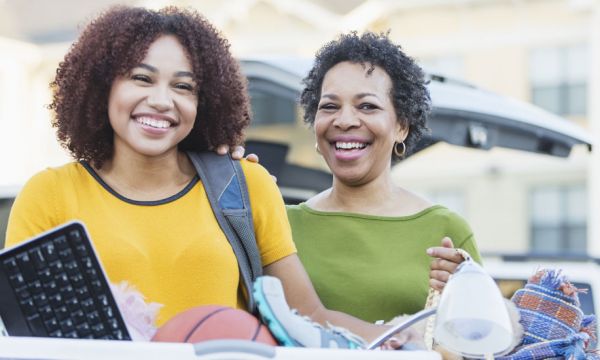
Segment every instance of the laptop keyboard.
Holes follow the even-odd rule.
[[[15,248],[0,253],[0,274],[0,314],[9,335],[123,340],[130,340],[128,332],[117,307],[104,274],[82,224],[77,222],[73,222],[50,231]]]

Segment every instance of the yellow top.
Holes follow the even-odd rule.
[[[92,169],[79,163],[70,163],[60,167],[47,169],[33,176],[18,195],[11,211],[7,232],[6,245],[11,246],[70,220],[80,220],[86,225],[102,264],[111,282],[127,281],[141,291],[148,301],[163,304],[158,319],[158,326],[177,313],[197,305],[216,304],[233,307],[243,307],[244,303],[238,292],[239,272],[235,256],[212,211],[201,182],[195,179],[179,193],[164,200],[149,202],[132,201],[119,195],[100,179]],[[257,242],[264,266],[296,252],[281,195],[267,171],[260,165],[242,161],[242,165],[247,181]]]

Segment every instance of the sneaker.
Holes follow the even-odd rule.
[[[296,310],[291,310],[286,301],[282,285],[278,278],[269,276],[262,276],[257,279],[253,286],[253,295],[256,301],[259,312],[264,322],[281,345],[292,347],[364,349],[366,341],[345,329],[330,325],[326,328],[312,321],[307,317],[299,315]]]

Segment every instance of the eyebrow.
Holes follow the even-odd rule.
[[[144,63],[140,63],[137,67],[143,68],[150,71],[154,73],[158,73],[158,69],[155,67]],[[188,77],[193,78],[193,73],[188,71],[178,71],[173,74],[177,77]]]
[[[360,93],[354,96],[354,98],[356,98],[361,99],[368,96],[372,96],[376,98],[378,98],[378,96],[376,94],[372,93]],[[322,94],[321,98],[325,98],[334,99],[334,100],[339,98],[338,96],[334,94],[330,94],[326,93],[327,94]]]

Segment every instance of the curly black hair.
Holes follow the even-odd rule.
[[[250,111],[245,79],[241,74],[238,63],[230,54],[228,41],[202,16],[193,10],[168,7],[158,11],[135,7],[115,6],[101,14],[87,26],[59,65],[55,79],[50,85],[53,92],[53,98],[49,108],[54,111],[53,126],[57,128],[57,137],[62,146],[69,150],[76,160],[88,161],[98,168],[113,155],[113,131],[108,118],[108,98],[112,83],[116,77],[125,75],[142,61],[150,45],[161,35],[175,35],[187,51],[197,86],[196,92],[198,97],[197,117],[192,131],[179,145],[179,149],[200,151],[210,149],[220,144],[236,145],[242,142],[244,130],[250,122]]]
[[[406,55],[399,46],[394,44],[388,37],[389,33],[376,34],[368,31],[359,36],[356,32],[341,35],[338,39],[325,44],[317,53],[314,64],[308,75],[303,81],[305,87],[301,94],[300,103],[304,110],[304,121],[312,126],[314,122],[320,97],[323,80],[327,72],[338,63],[347,61],[371,66],[368,72],[372,72],[375,66],[382,68],[389,76],[392,82],[391,97],[398,121],[404,127],[408,126],[409,131],[405,142],[407,154],[411,151],[422,136],[429,131],[426,125],[431,106],[430,98],[424,73],[414,60]],[[393,160],[399,160],[393,153]]]

